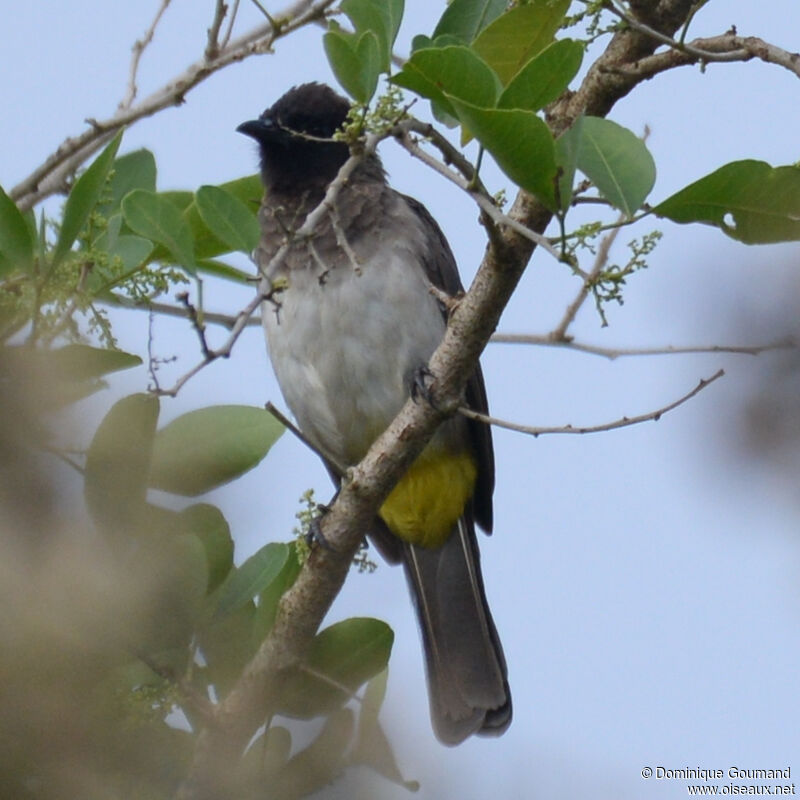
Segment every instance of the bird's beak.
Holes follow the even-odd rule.
[[[236,128],[237,132],[244,134],[260,142],[273,138],[280,133],[280,127],[271,119],[267,117],[247,121],[241,124]]]

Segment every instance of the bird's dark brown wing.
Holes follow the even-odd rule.
[[[454,257],[446,239],[438,224],[422,203],[409,196],[400,195],[420,220],[426,233],[428,242],[424,250],[422,265],[430,282],[437,288],[454,297],[463,289]],[[493,520],[492,499],[494,484],[494,460],[491,430],[489,425],[469,420],[469,430],[478,460],[478,474],[473,502],[474,516],[481,528],[491,534]],[[466,406],[478,412],[488,414],[488,403],[481,369],[479,364],[467,383],[465,393]]]

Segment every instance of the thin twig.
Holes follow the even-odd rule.
[[[239,10],[240,0],[234,0],[233,7],[229,19],[226,31],[220,44],[220,48],[226,48],[230,40],[237,15]]]
[[[201,319],[196,307],[190,302],[188,292],[180,292],[176,297],[186,310],[186,314],[190,321],[198,336],[203,354],[206,359],[210,358],[212,352],[208,344],[205,332],[206,328],[204,323]]]
[[[578,427],[568,424],[564,426],[544,427],[525,426],[479,413],[464,407],[459,408],[459,413],[466,417],[488,424],[537,437],[546,434],[583,434],[609,431],[642,423],[648,421],[658,421],[662,416],[688,401],[712,383],[724,375],[724,370],[720,369],[708,379],[701,379],[697,386],[688,393],[677,400],[657,410],[633,417],[623,417],[615,421],[593,426],[584,426]]]
[[[259,290],[249,304],[239,312],[228,337],[221,347],[217,349],[206,348],[204,359],[182,376],[168,389],[155,388],[155,393],[162,396],[176,396],[182,387],[193,377],[212,362],[222,357],[228,358],[234,345],[245,328],[250,317],[253,313],[264,300],[268,299],[268,294]]]
[[[335,236],[338,245],[346,255],[355,274],[360,275],[362,271],[358,257],[349,242],[345,231],[342,225],[338,210],[334,202],[328,209],[330,219]]]
[[[270,401],[265,405],[265,409],[283,425],[301,442],[331,467],[336,470],[337,474],[341,476],[345,474],[347,467],[334,461],[326,454],[320,451],[318,447],[307,438],[297,426]]]
[[[218,55],[220,48],[219,35],[223,22],[228,10],[228,7],[223,0],[216,0],[214,16],[210,27],[207,32],[207,42],[204,55],[207,61],[211,61]]]
[[[670,346],[647,348],[611,348],[580,342],[566,338],[562,340],[553,339],[551,334],[542,335],[520,334],[500,334],[492,335],[491,342],[501,344],[520,344],[566,348],[580,352],[603,357],[612,360],[623,357],[672,355],[681,354],[717,354],[721,353],[751,355],[755,356],[767,351],[796,348],[798,343],[789,338],[763,345],[749,346],[721,345],[697,346]]]
[[[137,95],[137,80],[139,65],[144,51],[152,41],[157,27],[171,0],[162,0],[154,18],[142,38],[136,41],[132,47],[132,54],[129,71],[129,75],[126,93],[118,107],[120,110],[129,108]]]

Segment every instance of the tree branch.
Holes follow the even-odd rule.
[[[77,136],[67,138],[41,165],[9,192],[10,196],[24,212],[45,198],[65,188],[69,178],[77,168],[96,152],[122,128],[169,107],[182,104],[187,94],[211,75],[229,65],[254,55],[269,52],[277,40],[321,17],[334,0],[298,0],[279,14],[283,24],[276,28],[268,25],[258,26],[221,49],[215,58],[207,60],[204,56],[137,104],[118,109],[114,115],[104,120],[90,120],[90,128]]]
[[[120,110],[129,108],[136,96],[137,92],[137,80],[139,64],[144,51],[152,41],[157,27],[171,0],[162,0],[162,1],[151,24],[141,39],[137,40],[132,47],[132,55],[130,64],[128,85],[127,92],[118,107]]]
[[[428,365],[434,378],[430,387],[433,403],[416,403],[410,399],[386,431],[374,443],[363,460],[345,475],[338,496],[321,522],[322,533],[331,546],[313,550],[292,587],[283,595],[273,628],[240,679],[216,710],[216,724],[203,731],[195,751],[194,762],[180,792],[181,800],[197,800],[225,796],[223,785],[232,759],[237,759],[258,726],[273,706],[272,698],[280,691],[280,678],[287,667],[300,662],[324,616],[344,582],[353,555],[392,486],[413,461],[441,422],[459,409],[463,389],[532,255],[535,244],[509,225],[490,238],[485,257],[468,292],[452,310],[443,341],[431,357]],[[581,112],[603,116],[637,81],[612,73],[608,67],[629,64],[652,53],[657,43],[641,32],[628,30],[616,33],[605,51],[590,69],[579,90],[552,107],[548,122],[556,135],[567,129]],[[553,215],[529,194],[520,191],[508,216],[533,232],[542,234]],[[693,4],[688,0],[663,0],[662,4],[674,32],[685,20]]]

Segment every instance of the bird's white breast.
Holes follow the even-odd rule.
[[[375,254],[357,264],[344,263],[329,271],[321,281],[322,267],[310,260],[307,268],[294,268],[283,274],[289,285],[263,306],[263,318],[271,360],[284,397],[304,433],[324,452],[342,466],[357,463],[375,438],[389,425],[407,398],[414,370],[426,363],[443,336],[445,325],[441,310],[431,293],[417,254],[411,244],[397,241],[379,246]]]

